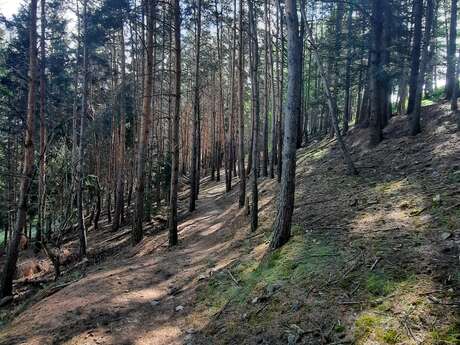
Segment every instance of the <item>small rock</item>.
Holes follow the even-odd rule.
[[[251,303],[253,304],[257,304],[259,302],[259,298],[257,297],[256,297],[252,299]]]
[[[446,232],[445,232],[441,234],[441,239],[445,241],[446,240],[452,237],[452,233]]]
[[[160,304],[160,301],[158,300],[153,300],[149,303],[153,306],[156,306]]]
[[[399,206],[399,207],[401,210],[405,210],[405,209],[409,208],[409,204],[406,200],[405,202],[402,202]]]
[[[300,310],[302,306],[302,303],[300,302],[294,302],[292,306],[291,305],[291,310],[295,312]]]
[[[198,281],[201,281],[207,279],[207,276],[205,275],[201,275],[198,277]]]
[[[297,343],[299,339],[300,338],[298,334],[289,334],[288,337],[288,345],[292,345]]]
[[[272,295],[284,285],[280,282],[276,282],[278,283],[271,284],[266,288],[268,295]]]
[[[441,203],[441,196],[440,194],[436,194],[433,198],[433,203],[437,204],[437,205]]]
[[[180,312],[180,311],[184,310],[184,307],[181,305],[180,305],[176,307],[175,310],[176,312]]]
[[[185,333],[190,334],[195,334],[196,332],[197,331],[193,328],[191,328],[185,331],[187,332]]]

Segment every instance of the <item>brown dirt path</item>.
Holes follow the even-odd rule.
[[[211,182],[203,186],[198,204],[197,211],[185,218],[180,225],[180,245],[173,250],[167,248],[167,234],[163,233],[147,238],[138,246],[118,255],[99,266],[94,266],[85,277],[30,307],[12,322],[0,335],[0,344],[89,344],[179,344],[184,342],[188,334],[196,331],[191,327],[199,327],[208,320],[197,319],[191,315],[198,285],[213,273],[235,260],[239,255],[239,251],[235,248],[240,240],[246,236],[245,231],[240,231],[244,226],[245,218],[237,206],[235,192],[225,195],[224,185]]]

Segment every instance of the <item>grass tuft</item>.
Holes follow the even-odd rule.
[[[382,273],[370,273],[366,280],[366,290],[374,296],[378,297],[387,296],[395,290],[396,286],[395,282],[388,277]]]

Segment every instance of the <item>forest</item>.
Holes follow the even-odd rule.
[[[460,345],[460,146],[458,0],[8,0],[0,3],[0,344],[116,344],[120,345],[155,344],[358,344]],[[6,8],[14,3],[15,13],[6,16]]]

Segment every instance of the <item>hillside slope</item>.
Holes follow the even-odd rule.
[[[73,282],[40,301],[29,300],[20,314],[0,331],[0,344],[353,344],[459,344],[460,265],[459,260],[460,230],[460,138],[454,118],[446,103],[424,108],[424,133],[414,138],[407,137],[405,131],[406,117],[394,117],[385,132],[386,140],[373,150],[363,149],[363,130],[355,129],[346,138],[361,174],[356,177],[347,176],[335,140],[325,139],[299,151],[293,233],[293,239],[278,252],[267,254],[266,250],[276,209],[277,182],[267,179],[261,182],[260,227],[257,233],[250,233],[246,215],[237,206],[237,188],[225,196],[223,183],[205,182],[196,212],[185,216],[180,227],[181,245],[172,251],[166,247],[166,233],[153,231],[138,247],[120,246],[104,260],[93,262],[64,278]]]

